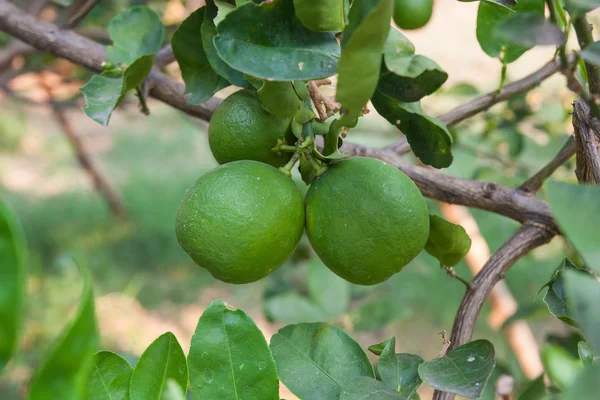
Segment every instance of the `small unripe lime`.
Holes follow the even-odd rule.
[[[364,285],[373,285],[384,281],[402,269],[423,250],[429,234],[429,218],[427,206],[419,190],[410,178],[396,168],[382,161],[370,158],[354,157],[333,165],[319,178],[313,181],[305,199],[306,211],[306,231],[312,247],[320,258],[334,273],[351,282]]]
[[[225,282],[238,284],[251,282],[261,279],[280,267],[289,258],[302,236],[304,225],[304,211],[303,202],[294,182],[277,169],[267,164],[247,160],[228,163],[217,168],[200,177],[187,191],[178,211],[176,222],[176,233],[179,243],[197,264],[205,268],[216,278]]]
[[[241,90],[229,96],[221,103],[212,116],[208,130],[210,148],[216,160],[221,164],[239,160],[253,160],[279,167],[287,162],[291,157],[290,153],[276,153],[271,150],[277,145],[278,139],[293,143],[293,136],[290,131],[291,118],[279,118],[263,110],[255,93],[247,90]]]
[[[395,0],[395,6],[393,20],[400,28],[408,30],[417,29],[426,25],[432,16],[433,8],[433,0]]]

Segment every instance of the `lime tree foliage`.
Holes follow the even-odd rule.
[[[78,263],[84,283],[79,309],[40,362],[29,384],[28,399],[139,399],[278,400],[280,381],[301,400],[420,399],[417,390],[424,384],[436,389],[436,398],[481,397],[495,368],[495,350],[489,340],[470,340],[478,312],[491,287],[519,257],[561,232],[572,246],[574,258],[564,260],[543,289],[546,308],[577,333],[576,351],[552,342],[541,349],[546,375],[514,390],[519,399],[600,399],[600,247],[598,243],[600,196],[598,162],[578,135],[594,133],[599,84],[600,46],[593,42],[585,14],[600,5],[597,0],[482,0],[479,4],[476,35],[483,51],[504,65],[499,91],[481,98],[486,105],[465,105],[461,116],[432,117],[420,106],[421,99],[438,91],[449,76],[438,63],[420,54],[399,29],[417,29],[427,24],[433,12],[434,0],[323,0],[209,1],[191,14],[173,33],[170,44],[185,83],[186,105],[202,105],[224,88],[238,87],[214,112],[208,129],[210,148],[220,166],[200,177],[183,197],[175,223],[177,239],[193,261],[224,283],[243,284],[260,280],[284,265],[305,233],[322,263],[311,264],[307,297],[290,295],[266,306],[267,312],[292,310],[305,316],[304,321],[282,327],[268,342],[251,318],[243,311],[216,299],[200,317],[188,352],[171,332],[161,335],[146,350],[134,366],[113,352],[97,351],[98,335],[90,277],[83,263]],[[551,164],[518,189],[495,193],[494,185],[461,180],[450,180],[462,189],[433,178],[452,163],[453,139],[444,121],[457,122],[507,98],[503,88],[507,66],[537,44],[557,46],[557,61],[591,111],[575,124],[579,184],[548,182],[545,192],[547,203],[533,197],[556,167]],[[424,249],[449,271],[467,255],[472,243],[464,228],[430,213],[422,195],[494,211],[524,223],[523,227],[468,285],[451,340],[433,360],[409,353],[397,353],[394,336],[365,350],[339,327],[320,321],[344,312],[349,302],[347,282],[373,286],[397,274]],[[93,76],[81,90],[87,103],[85,114],[104,126],[128,93],[136,93],[143,111],[149,112],[145,99],[156,83],[157,58],[165,49],[165,30],[158,15],[146,6],[135,6],[121,11],[107,24],[110,38],[102,73]],[[0,368],[4,367],[18,347],[26,295],[25,242],[17,219],[5,205],[0,206]],[[343,144],[346,134],[371,107],[403,133],[412,152],[427,169],[407,170],[386,152]],[[0,0],[0,27],[33,44],[39,43],[22,34],[23,24],[10,25],[7,2]],[[573,26],[583,49],[574,57],[566,53],[566,37]],[[290,177],[296,167],[308,188],[304,198]],[[543,76],[510,88],[514,95],[524,92]],[[336,82],[335,98],[325,96],[318,87]],[[530,214],[520,209],[526,202],[543,205]],[[420,171],[408,176],[400,170]]]

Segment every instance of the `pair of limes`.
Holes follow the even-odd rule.
[[[207,269],[215,278],[230,283],[247,283],[261,279],[280,267],[291,256],[305,229],[311,244],[317,254],[332,271],[350,282],[366,285],[380,283],[399,271],[423,249],[429,233],[428,210],[420,191],[406,175],[393,166],[372,158],[356,157],[332,164],[324,174],[312,182],[304,201],[293,181],[275,167],[288,161],[290,154],[277,154],[271,150],[280,138],[285,140],[291,121],[272,116],[262,109],[254,92],[243,90],[228,97],[215,112],[209,126],[209,143],[214,156],[222,165],[202,176],[187,192],[177,215],[176,231],[179,242],[197,264]]]

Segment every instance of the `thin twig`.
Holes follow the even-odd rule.
[[[575,154],[575,142],[572,136],[567,141],[556,156],[545,166],[520,186],[519,189],[525,192],[535,193],[542,187],[544,183],[555,171]]]
[[[454,268],[450,266],[444,266],[442,267],[451,278],[459,280],[462,283],[468,288],[472,287],[471,286],[471,284],[469,281],[457,274]]]
[[[76,26],[79,22],[85,18],[88,14],[101,0],[83,0],[83,4],[80,5],[81,1],[75,2],[69,7],[67,21],[61,26],[64,28],[72,28]]]
[[[320,120],[324,121],[331,116],[338,112],[341,107],[341,105],[328,96],[324,95],[320,92],[319,87],[325,85],[329,85],[333,82],[327,79],[325,80],[315,80],[309,82],[309,91],[311,99],[317,111]]]

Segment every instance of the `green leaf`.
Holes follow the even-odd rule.
[[[600,207],[600,186],[590,185],[578,185],[552,181],[546,184],[546,190],[551,210],[561,229],[583,258],[588,266],[600,273],[600,249],[597,238],[597,228],[600,224],[600,213],[596,212]]]
[[[94,367],[87,383],[87,391],[86,400],[129,400],[129,390],[132,368],[126,360],[117,354],[109,351],[99,351],[94,356]]]
[[[116,65],[120,64],[130,65],[141,57],[157,53],[161,46],[164,38],[164,27],[157,14],[152,10],[145,6],[134,6],[123,11],[116,15],[110,22],[108,28],[108,33],[114,45],[106,47],[108,61]]]
[[[430,233],[425,248],[428,253],[439,260],[442,266],[454,266],[460,262],[466,255],[469,251],[471,246],[471,239],[465,230],[462,226],[451,223],[440,217],[435,215],[430,215]]]
[[[264,81],[262,86],[257,93],[262,107],[268,112],[278,117],[283,118],[293,117],[299,123],[305,123],[316,117],[313,112],[298,96],[295,90],[292,82],[276,82]]]
[[[277,365],[280,379],[293,394],[304,400],[337,399],[344,388],[360,376],[374,377],[373,369],[367,356],[359,345],[342,330],[327,323],[305,323],[307,324],[290,325],[281,329],[272,337],[270,346]]]
[[[341,400],[406,400],[406,398],[402,396],[382,383],[374,379],[367,377],[359,377],[344,387],[339,398]]]
[[[318,259],[314,258],[309,265],[308,280],[308,291],[311,298],[327,316],[335,317],[341,315],[349,309],[351,295],[349,283],[332,272]]]
[[[86,384],[93,367],[94,354],[99,341],[94,310],[94,300],[91,281],[87,268],[79,261],[79,266],[83,281],[83,289],[79,307],[73,319],[63,330],[34,372],[29,385],[30,390],[28,400],[34,400],[79,399],[83,397],[86,388]]]
[[[142,354],[133,371],[130,384],[130,396],[131,400],[161,400],[168,379],[174,379],[186,394],[188,384],[188,369],[185,356],[181,347],[176,338],[171,332],[167,332],[156,339]]]
[[[482,2],[479,6],[477,21],[477,38],[481,47],[486,54],[491,57],[500,58],[507,64],[513,62],[532,47],[528,46],[515,45],[507,41],[497,37],[496,31],[498,27],[511,17],[514,13],[507,9],[499,7],[488,2]],[[518,13],[529,12],[543,17],[545,10],[545,4],[544,0],[519,0],[517,5],[512,9]]]
[[[412,354],[400,353],[395,355],[395,339],[393,336],[387,343],[384,349],[381,353],[377,367],[377,372],[382,381],[385,385],[406,398],[410,398],[420,386],[422,382],[418,372],[418,368],[424,361],[420,356]]]
[[[500,39],[519,46],[528,47],[550,45],[559,45],[564,42],[565,36],[558,26],[548,20],[542,15],[538,13],[526,12],[521,13],[516,13],[505,20],[497,26],[495,34],[496,38]]]
[[[380,356],[390,341],[393,339],[395,340],[395,338],[389,338],[391,339],[386,339],[386,340],[377,344],[372,345],[368,347],[368,350],[372,353],[378,356]]]
[[[25,237],[18,219],[3,201],[0,201],[0,261],[0,307],[0,352],[0,373],[16,351],[25,313],[24,306],[27,291],[26,287],[27,277],[25,264],[26,250]]]
[[[486,340],[476,340],[461,346],[449,352],[446,356],[422,363],[419,367],[419,376],[426,383],[436,389],[466,397],[479,397],[489,378],[495,365],[493,344]]]
[[[546,373],[552,382],[559,388],[563,390],[570,387],[583,370],[583,363],[578,359],[572,356],[569,352],[559,345],[549,344],[545,344],[541,353],[543,366]]]
[[[600,65],[600,40],[585,47],[580,53],[580,57],[587,62],[597,66]]]
[[[596,0],[564,0],[564,4],[565,8],[569,13],[572,16],[582,15],[596,8],[600,7],[600,1]]]
[[[181,69],[183,79],[186,85],[186,93],[191,95],[188,101],[192,104],[200,104],[210,99],[215,93],[229,85],[228,81],[217,74],[212,68],[203,47],[202,32],[201,30],[205,16],[205,11],[206,7],[202,7],[194,12],[185,20],[181,24],[173,35],[171,42],[174,54]]]
[[[544,374],[543,374],[537,378],[529,383],[518,397],[518,400],[546,400],[546,388],[544,380]]]
[[[600,357],[595,354],[586,342],[580,341],[578,344],[578,352],[580,359],[585,366],[589,365],[596,364],[600,363]]]
[[[276,366],[266,341],[262,333],[249,316],[240,310],[233,310],[221,300],[212,302],[200,318],[193,337],[188,358],[192,395],[197,399],[214,399],[225,400],[254,399],[275,400],[279,398],[279,390]]]
[[[286,324],[290,324],[304,322],[317,322],[322,321],[327,318],[324,313],[314,304],[305,297],[302,297],[294,293],[288,293],[270,297],[265,301],[264,306],[265,313],[269,319]]]
[[[323,33],[311,31],[304,27],[294,14],[292,0],[275,0],[271,2],[264,2],[259,6],[248,3],[231,12],[218,26],[218,34],[214,39],[214,44],[220,57],[233,68],[259,78],[280,81],[305,80],[323,78],[335,74],[339,47],[334,35],[330,33]]]
[[[575,270],[576,268],[574,264],[566,257],[557,268],[553,274],[549,282],[544,285],[541,290],[546,287],[549,288],[543,300],[551,314],[568,324],[574,326],[576,325],[572,314],[568,308],[566,299],[566,295],[563,272],[568,269]]]
[[[347,111],[346,117],[350,120],[360,116],[364,107],[374,93],[377,86],[381,63],[381,56],[388,34],[394,6],[394,0],[358,0],[353,2],[349,14],[349,23],[344,30],[342,41],[342,52],[338,68],[337,99]]]
[[[436,168],[443,168],[447,167],[452,163],[453,157],[451,152],[452,138],[445,125],[439,120],[426,114],[422,109],[419,103],[402,103],[377,91],[371,100],[374,107],[380,115],[386,119],[389,123],[399,128],[406,137],[414,153],[424,164],[432,166]]]
[[[586,400],[597,400],[600,392],[600,365],[594,365],[583,370],[581,374],[577,377],[575,381],[564,393],[561,399]]]
[[[132,64],[120,75],[115,76],[113,73],[108,74],[94,75],[80,90],[83,94],[87,105],[84,111],[90,118],[104,126],[108,125],[112,112],[120,103],[127,92],[139,86],[150,73],[154,61],[155,55],[147,55],[138,59]]]
[[[215,0],[206,0],[204,21],[201,27],[201,35],[203,47],[207,58],[214,71],[232,84],[241,87],[248,88],[249,84],[243,73],[232,68],[220,58],[213,42],[214,37],[217,35],[217,31],[214,20],[218,13],[218,8],[214,1]]]
[[[600,354],[600,284],[595,277],[583,272],[582,271],[565,271],[565,285],[567,296],[567,302],[574,318],[578,323],[586,338],[590,346],[596,354]]]
[[[304,26],[313,31],[330,32],[339,32],[343,30],[345,17],[344,6],[344,0],[321,0],[317,2],[310,0],[293,0],[296,17],[302,22]]]
[[[377,87],[378,91],[401,102],[415,102],[439,89],[447,79],[448,75],[438,64],[426,57],[419,55],[415,55],[415,49],[412,43],[397,29],[391,28],[383,51],[384,57],[384,62]]]
[[[457,1],[466,2],[472,2],[479,1],[488,3],[495,6],[500,7],[504,9],[511,10],[511,7],[514,7],[519,2],[516,0],[459,0]]]
[[[234,5],[226,2],[227,1],[221,1],[215,0],[214,2],[217,7],[218,11],[216,16],[213,21],[216,26],[218,26],[225,18],[230,12],[236,9],[236,6],[240,6],[241,4]]]

